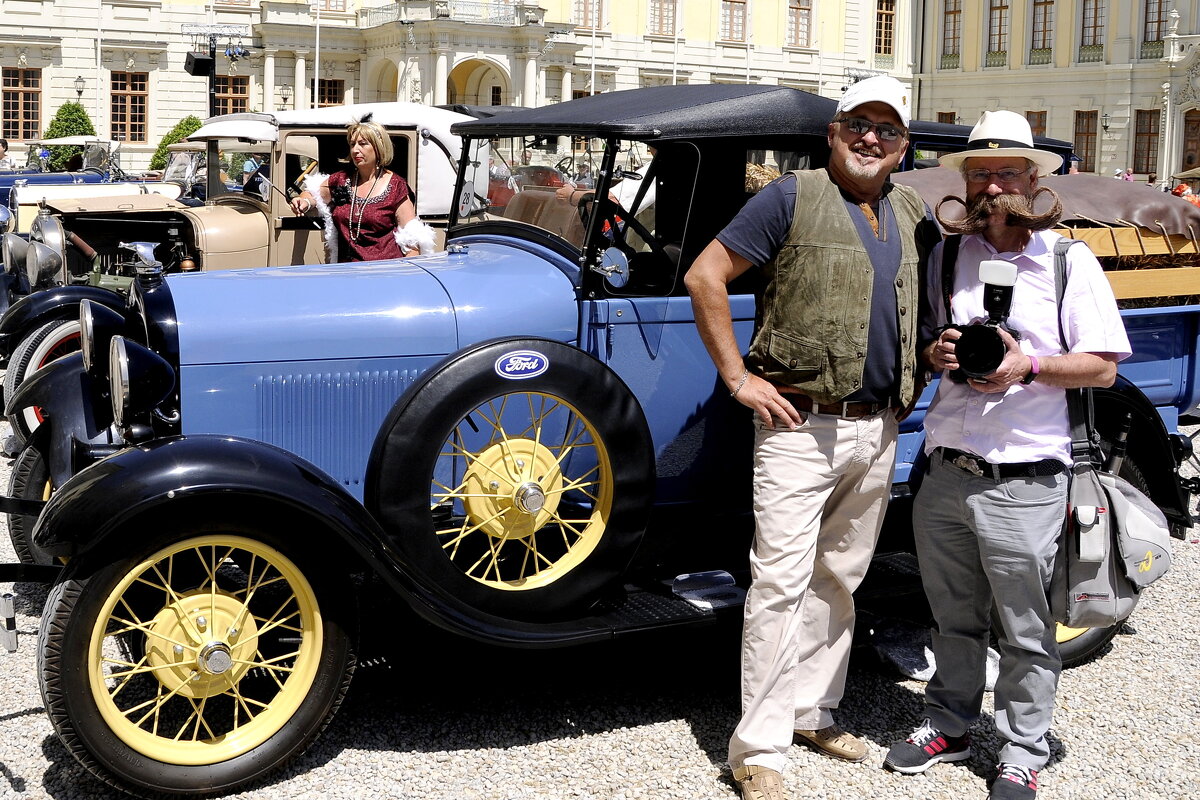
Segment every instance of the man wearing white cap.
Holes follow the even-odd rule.
[[[879,76],[854,84],[841,99],[827,133],[831,152],[827,168],[789,172],[756,194],[692,265],[686,278],[700,333],[733,398],[755,411],[754,500],[756,523],[742,645],[742,717],[730,740],[729,761],[745,800],[784,800],[780,774],[794,739],[836,758],[862,762],[868,755],[867,744],[837,726],[832,713],[842,698],[855,615],[852,595],[865,573],[876,543],[892,477],[898,418],[920,393],[916,367],[917,316],[925,257],[937,234],[920,195],[887,180],[907,149],[908,91],[895,78]],[[727,284],[751,268],[760,269],[766,284],[758,310],[760,322],[744,359],[733,336]]]
[[[1032,800],[1050,751],[1047,739],[1061,664],[1048,593],[1066,508],[1071,448],[1065,389],[1113,385],[1117,363],[1131,351],[1109,284],[1093,254],[1079,242],[1065,250],[1066,282],[1060,308],[1055,286],[1055,245],[1063,238],[1049,231],[1062,211],[1051,190],[1039,187],[1039,177],[1061,167],[1062,157],[1035,148],[1027,119],[1010,111],[985,112],[972,131],[967,151],[940,157],[942,165],[960,170],[965,180],[965,219],[940,221],[953,235],[931,255],[928,298],[934,312],[921,333],[923,361],[943,378],[924,421],[929,468],[915,500],[913,527],[923,583],[936,623],[932,641],[936,672],[926,686],[924,720],[908,738],[891,746],[884,765],[900,773],[917,774],[940,762],[970,759],[968,728],[979,717],[984,690],[986,653],[993,622],[999,633],[1000,666],[994,694],[996,728],[1004,742],[990,793],[991,800]],[[1017,274],[1006,328],[999,328],[1003,358],[994,370],[970,357],[960,328],[987,316],[980,265],[985,261],[987,270],[1014,264]],[[1032,201],[1042,191],[1050,194],[1054,207],[1039,214]]]

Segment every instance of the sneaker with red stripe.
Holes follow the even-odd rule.
[[[906,740],[893,744],[883,763],[888,769],[905,774],[915,774],[923,772],[938,762],[953,762],[967,759],[971,756],[969,734],[955,737],[949,736],[933,727],[928,717]]]
[[[1034,800],[1038,786],[1037,781],[1038,771],[1016,764],[1003,762],[998,765],[998,773],[991,786],[988,800]]]

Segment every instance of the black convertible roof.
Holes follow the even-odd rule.
[[[518,110],[488,118],[456,123],[451,132],[472,137],[500,137],[530,135],[583,135],[638,140],[659,140],[746,136],[811,134],[823,136],[836,108],[836,101],[787,87],[760,85],[709,84],[647,87],[599,94],[537,108]]]

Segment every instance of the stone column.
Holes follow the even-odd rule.
[[[262,108],[264,112],[272,112],[277,110],[275,80],[275,61],[276,49],[264,49],[263,76],[262,82],[264,95]]]
[[[447,103],[448,55],[445,49],[439,47],[435,52],[435,62],[433,95],[433,105],[439,105]]]
[[[538,106],[537,85],[538,59],[536,51],[525,55],[523,82],[524,82],[522,104],[528,107],[534,107]]]
[[[295,51],[294,83],[294,109],[308,109],[311,105],[311,91],[308,86],[306,74],[306,60],[310,51]]]
[[[564,67],[562,73],[562,84],[560,96],[560,100],[564,102],[571,100],[573,97],[573,71],[568,67]],[[559,136],[557,144],[557,151],[564,153],[571,153],[571,140],[569,136]]]

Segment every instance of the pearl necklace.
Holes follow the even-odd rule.
[[[366,208],[382,170],[376,170],[375,175],[365,198],[359,198],[357,190],[359,185],[359,175],[356,171],[351,197],[348,225],[351,242],[357,243],[361,232],[362,223]],[[358,208],[357,226],[355,219],[355,212],[356,204]]]

